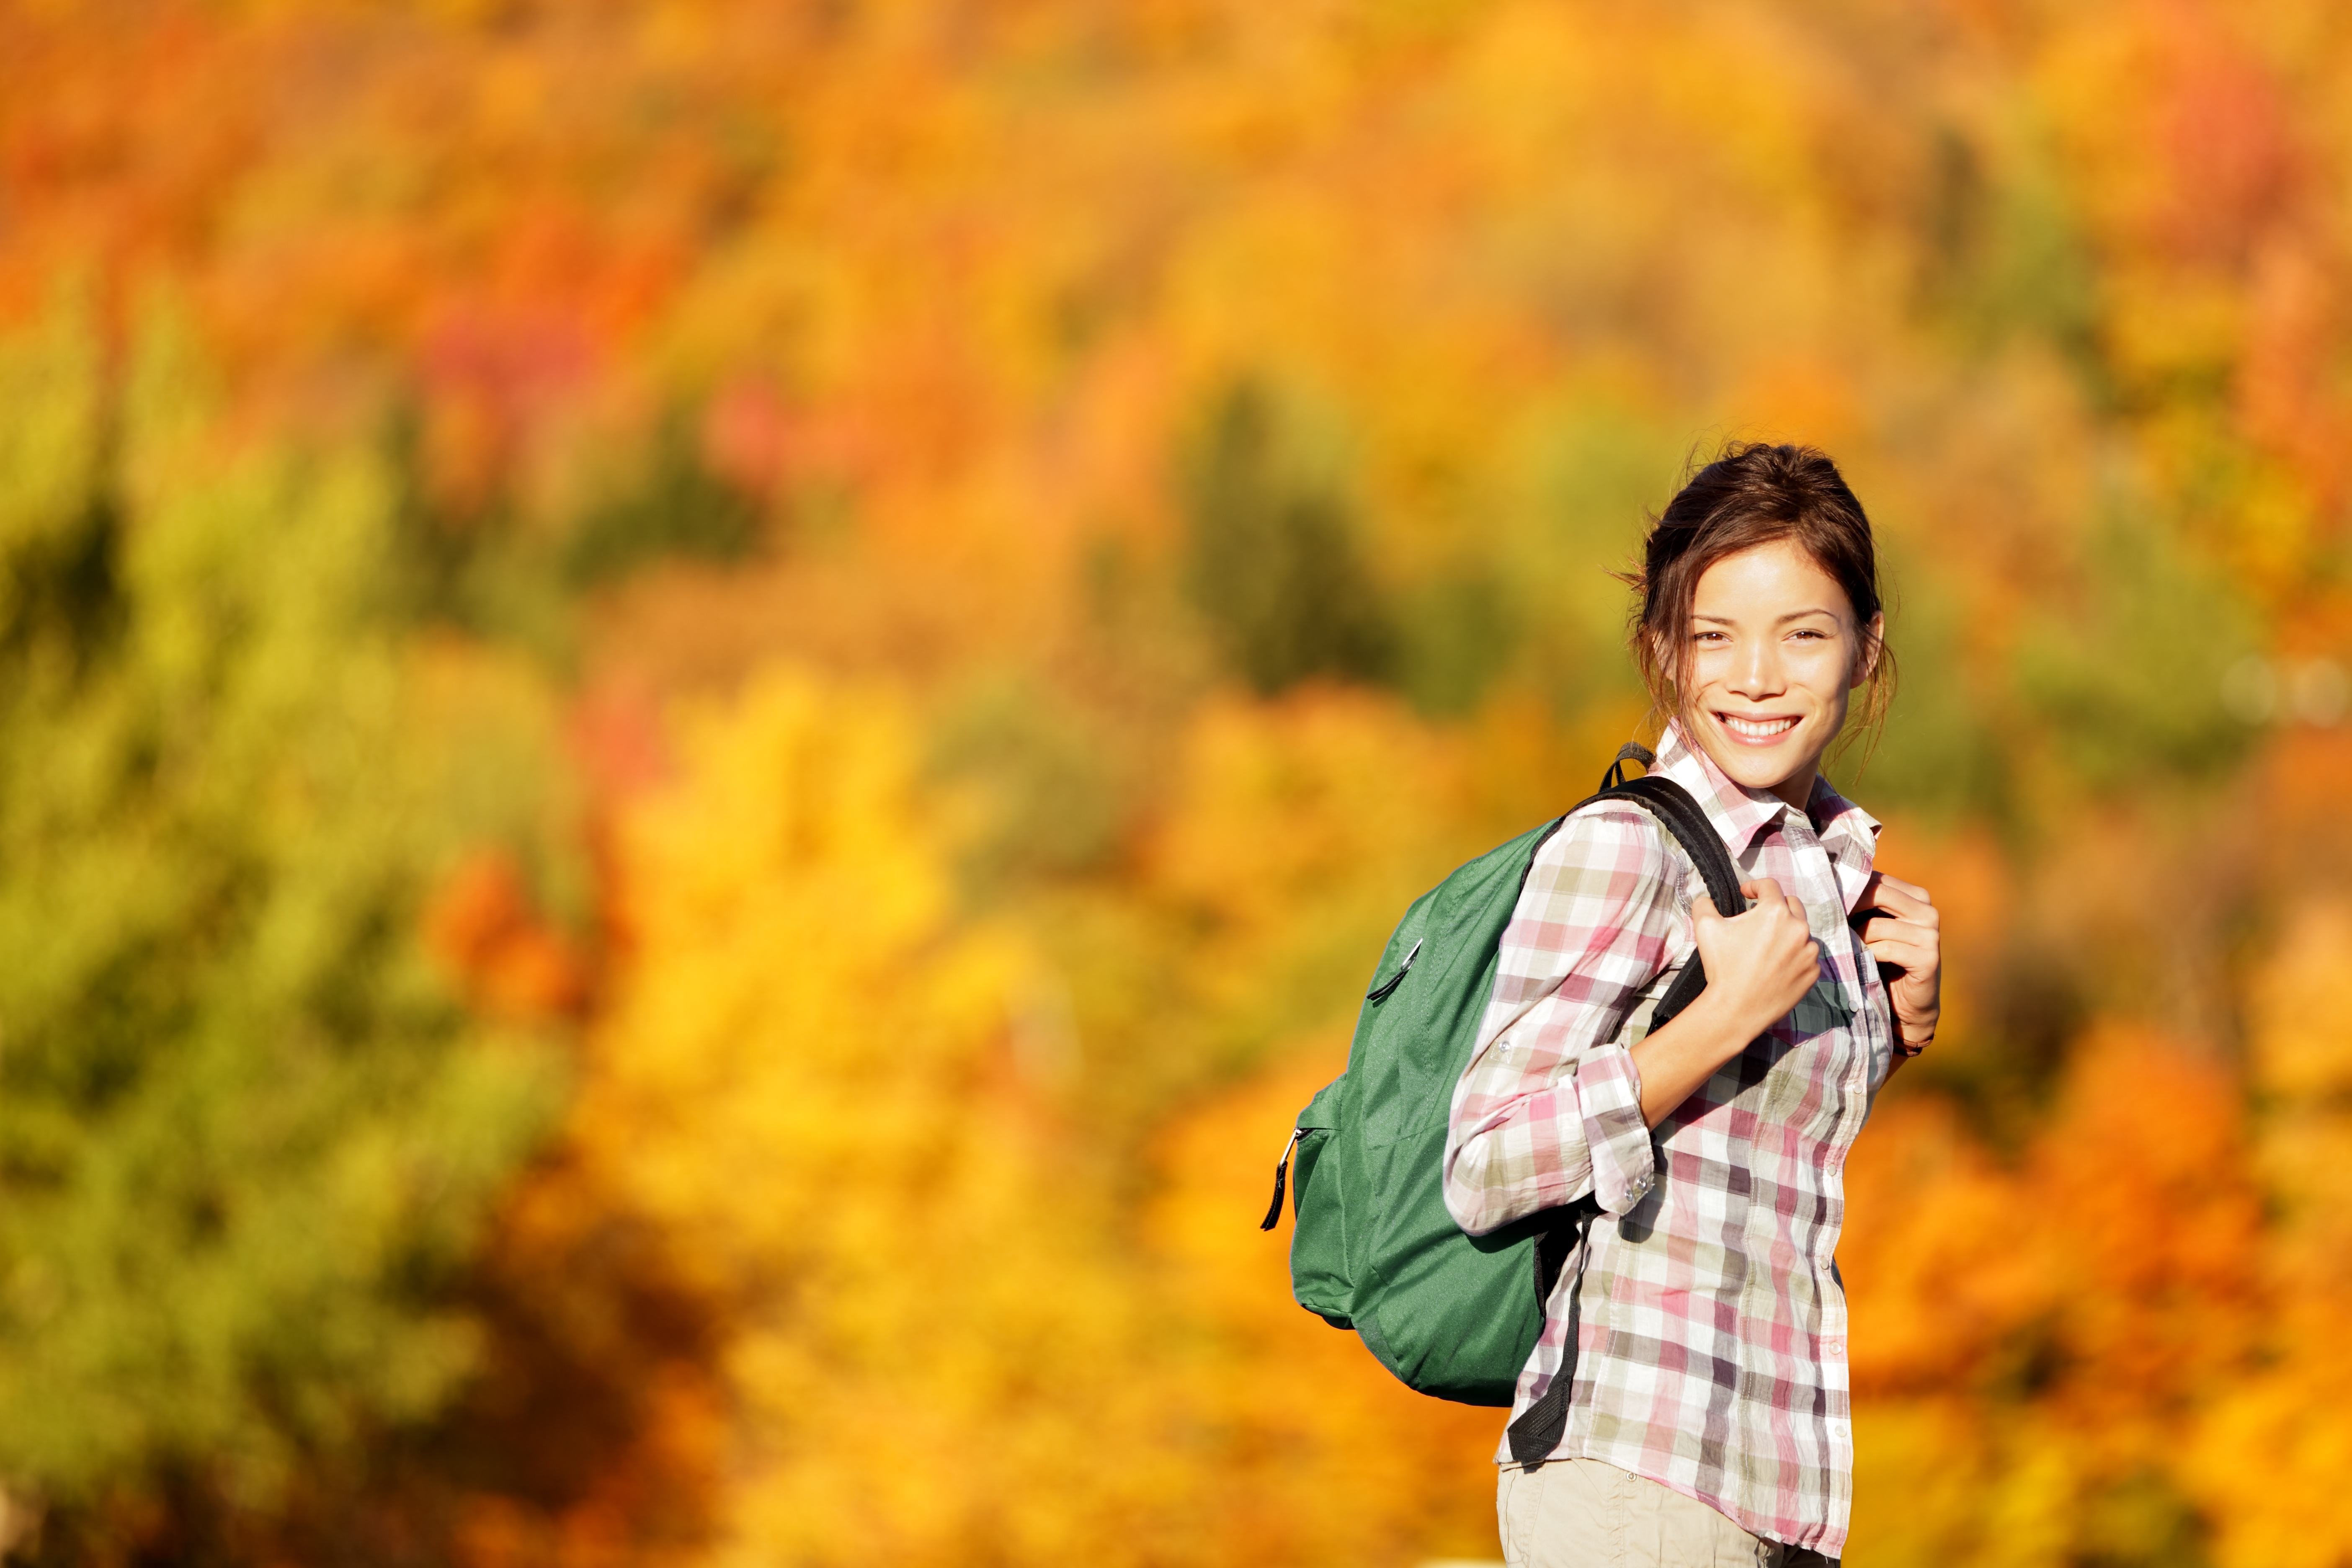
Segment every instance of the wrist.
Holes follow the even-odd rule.
[[[1726,1061],[1746,1048],[1748,1043],[1769,1029],[1779,1016],[1764,1016],[1758,1006],[1743,1006],[1736,997],[1711,985],[1686,1008],[1684,1016],[1692,1018],[1693,1026],[1714,1044],[1713,1056]]]

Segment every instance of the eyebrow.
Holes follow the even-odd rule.
[[[1837,618],[1835,613],[1824,607],[1813,607],[1789,612],[1778,617],[1775,624],[1781,624],[1816,615],[1828,616],[1833,620]],[[1727,626],[1737,624],[1733,617],[1706,615],[1694,612],[1692,618],[1696,620]]]

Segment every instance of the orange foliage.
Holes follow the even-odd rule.
[[[2352,1399],[2352,1181],[2341,1154],[2352,1131],[2344,1095],[2352,1083],[2352,914],[2340,900],[2323,900],[2293,910],[2254,989],[2252,1052],[2254,1083],[2270,1101],[2261,1130],[2258,1164],[2284,1214],[2262,1262],[2267,1298],[2259,1342],[2264,1353],[2214,1401],[2192,1455],[2199,1494],[2219,1521],[2216,1561],[2227,1568],[2265,1564],[2315,1568],[2352,1556],[2352,1524],[2339,1502],[2342,1479],[2352,1464],[2352,1436],[2340,1418]]]
[[[2218,1064],[2200,1060],[2179,1044],[2141,1031],[2110,1027],[2085,1040],[2071,1066],[2063,1102],[2025,1167],[2026,1208],[2039,1213],[2049,1233],[2042,1268],[2053,1293],[2064,1305],[2054,1348],[2065,1365],[2073,1415],[2126,1442],[2135,1416],[2162,1424],[2223,1383],[2242,1364],[2256,1295],[2260,1207],[2249,1166],[2240,1087]]]
[[[673,1563],[708,1548],[733,1426],[726,1388],[713,1365],[714,1305],[692,1289],[660,1236],[646,1229],[572,1149],[528,1178],[504,1215],[488,1271],[492,1373],[470,1395],[464,1415],[469,1436],[498,1452],[499,1470],[468,1478],[450,1504],[449,1556],[468,1568],[509,1568],[552,1563],[614,1568]]]
[[[464,860],[447,875],[425,915],[425,941],[471,1003],[488,1016],[516,1021],[540,1021],[575,1016],[587,1001],[587,973],[569,941],[537,917],[512,858],[498,851],[481,851]]]
[[[1854,1552],[1894,1561],[2065,1562],[2098,1552],[2136,1558],[2165,1548],[2185,1499],[2198,1498],[2226,1521],[2250,1506],[2242,1492],[2226,1502],[2199,1436],[2217,1400],[2226,1406],[2249,1373],[2264,1300],[2261,1196],[2252,1177],[2239,1086],[2218,1064],[2158,1035],[2111,1026],[2085,1041],[2069,1068],[2054,1114],[2011,1169],[1977,1150],[1945,1107],[1901,1099],[1875,1120],[1849,1167],[1849,1225],[1839,1255],[1850,1294],[1861,1469]],[[1897,1478],[1919,1464],[1944,1470],[1927,1504]]]
[[[2048,1310],[2054,1294],[2033,1252],[2016,1232],[2032,1206],[2023,1201],[2025,1184],[1976,1146],[1948,1105],[1908,1100],[1889,1106],[1875,1116],[1847,1166],[1849,1220],[1837,1254],[1853,1319],[1850,1342],[1854,1392],[1864,1399],[1969,1386],[2017,1329]]]
[[[1885,864],[1938,895],[1953,974],[1944,1039],[1883,1104],[1848,1168],[1861,1563],[2336,1564],[2352,1557],[2352,1391],[2347,916],[2322,895],[2352,865],[2341,817],[2352,740],[2316,700],[2179,738],[2212,681],[2161,658],[2249,618],[2248,657],[2342,655],[2352,350],[2344,188],[2352,36],[2309,0],[1804,6],[1771,0],[1270,5],[1225,1],[332,5],[0,4],[0,316],[89,285],[113,323],[160,291],[202,329],[256,434],[400,426],[427,554],[535,559],[621,494],[656,533],[682,507],[653,480],[662,442],[763,528],[733,565],[651,570],[550,632],[547,584],[498,582],[456,609],[586,672],[572,761],[601,799],[598,939],[570,942],[498,852],[460,861],[425,916],[431,948],[472,1005],[509,1019],[583,1023],[580,1089],[557,1152],[516,1196],[483,1272],[521,1303],[484,1398],[598,1361],[632,1387],[560,1482],[467,1494],[471,1561],[1358,1563],[1485,1549],[1495,1415],[1417,1402],[1284,1292],[1279,1242],[1249,1229],[1290,1112],[1339,1063],[1351,1002],[1389,921],[1446,868],[1580,796],[1638,716],[1620,678],[1618,566],[1695,437],[1772,433],[1834,444],[1901,568],[1894,638],[1927,706],[1895,714],[1934,741],[1898,779]],[[1284,411],[1276,469],[1365,553],[1402,666],[1455,641],[1504,651],[1454,698],[1313,682],[1265,697],[1222,682],[1202,627],[1234,584],[1184,586],[1184,468],[1219,395],[1245,383]],[[1011,671],[983,760],[1028,745],[992,797],[942,759],[967,689]],[[2123,577],[2127,638],[2084,606],[2161,545],[2201,597],[2181,609]],[[2050,631],[2082,634],[2095,680],[2065,709],[2021,675]],[[472,1417],[526,1449],[572,1417],[515,1394],[524,1417]],[[970,823],[996,813],[1052,847],[1024,860]]]
[[[1264,1201],[1276,1152],[1264,1141],[1346,1063],[1345,1040],[1335,1037],[1307,1047],[1240,1091],[1181,1120],[1161,1143],[1169,1189],[1152,1208],[1149,1233],[1158,1251],[1154,1273],[1172,1293],[1188,1331],[1173,1348],[1198,1419],[1220,1439],[1216,1466],[1201,1482],[1220,1499],[1193,1559],[1206,1563],[1412,1561],[1416,1554],[1474,1556],[1491,1549],[1493,1456],[1504,1413],[1432,1401],[1406,1390],[1373,1361],[1359,1341],[1302,1310],[1288,1298],[1287,1223],[1271,1238],[1235,1220]]]

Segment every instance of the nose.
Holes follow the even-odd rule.
[[[1753,700],[1780,695],[1786,689],[1778,640],[1771,637],[1745,638],[1736,656],[1727,686],[1736,695]]]

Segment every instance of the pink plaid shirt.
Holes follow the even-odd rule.
[[[1878,824],[1822,781],[1804,813],[1735,784],[1670,725],[1654,771],[1682,784],[1705,809],[1746,879],[1769,876],[1803,904],[1821,951],[1821,980],[1789,1015],[1711,1078],[1653,1131],[1641,1116],[1639,1074],[1628,1049],[1648,1031],[1651,1009],[1695,948],[1689,905],[1705,887],[1674,838],[1640,807],[1608,803],[1577,812],[1538,851],[1502,944],[1496,988],[1472,1058],[1454,1092],[1444,1174],[1447,1205],[1474,1235],[1592,1193],[1601,1204],[1580,1280],[1572,1258],[1549,1304],[1546,1327],[1517,1385],[1513,1420],[1543,1394],[1561,1368],[1574,1289],[1578,1334],[1568,1428],[1551,1457],[1601,1459],[1709,1504],[1755,1535],[1837,1557],[1850,1514],[1852,1453],[1844,1297],[1832,1261],[1843,1221],[1843,1163],[1891,1063],[1891,1015],[1874,965],[1846,921],[1871,872]]]

